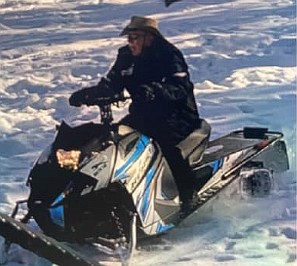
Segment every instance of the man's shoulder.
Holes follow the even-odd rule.
[[[167,40],[165,39],[163,39],[159,41],[159,48],[162,52],[164,54],[168,56],[169,55],[175,55],[182,56],[182,52],[173,44]]]

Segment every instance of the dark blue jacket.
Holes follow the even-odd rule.
[[[150,47],[146,47],[140,56],[136,57],[132,55],[128,45],[119,49],[117,59],[107,75],[115,94],[121,92],[126,89],[132,97],[132,102],[129,109],[131,115],[140,117],[153,126],[154,121],[159,124],[166,123],[172,132],[180,135],[180,139],[182,139],[195,129],[200,126],[200,120],[193,92],[193,85],[190,79],[187,65],[181,52],[173,45],[166,40],[161,38],[156,38]],[[156,97],[151,101],[142,100],[141,85],[147,85],[151,87],[155,93]],[[101,86],[99,81],[98,87]]]

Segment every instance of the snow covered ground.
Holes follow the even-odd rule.
[[[53,138],[56,126],[63,119],[73,124],[97,119],[97,107],[74,108],[68,105],[69,95],[77,89],[94,84],[104,75],[115,58],[117,48],[125,43],[125,39],[117,36],[132,15],[150,15],[160,20],[160,27],[165,36],[182,50],[189,65],[192,79],[195,84],[195,93],[201,114],[212,126],[213,138],[246,126],[268,127],[272,130],[283,131],[287,145],[291,169],[284,174],[275,176],[276,188],[272,195],[263,199],[241,199],[235,184],[206,205],[201,211],[179,227],[161,238],[141,247],[134,258],[133,265],[176,266],[203,265],[208,266],[273,266],[296,265],[296,1],[288,0],[195,0],[178,2],[166,9],[162,1],[134,0],[0,0],[0,204],[0,212],[10,213],[17,199],[27,198],[28,191],[24,184],[29,170],[35,159]],[[30,253],[16,247],[10,253],[6,266],[29,265],[49,265]],[[117,112],[117,119],[126,112],[123,108]]]

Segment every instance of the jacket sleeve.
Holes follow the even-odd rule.
[[[119,49],[119,51],[116,59],[110,70],[108,71],[107,75],[100,80],[98,84],[99,91],[101,87],[106,87],[110,90],[110,94],[115,95],[113,94],[118,94],[122,92],[124,87],[122,78],[121,73],[121,62],[123,62],[123,54],[122,49]]]
[[[167,56],[168,61],[167,64],[168,68],[162,81],[162,86],[163,90],[162,90],[165,100],[176,102],[185,102],[190,92],[192,94],[193,86],[189,76],[188,67],[185,61],[183,56],[180,51],[176,49]]]

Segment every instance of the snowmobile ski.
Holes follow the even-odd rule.
[[[15,243],[32,252],[46,259],[55,264],[63,266],[69,265],[74,266],[98,266],[102,265],[102,264],[88,260],[83,255],[66,245],[52,238],[47,236],[40,232],[35,231],[25,224],[14,219],[6,215],[7,214],[0,213],[0,235],[4,237],[7,241],[11,243]]]

